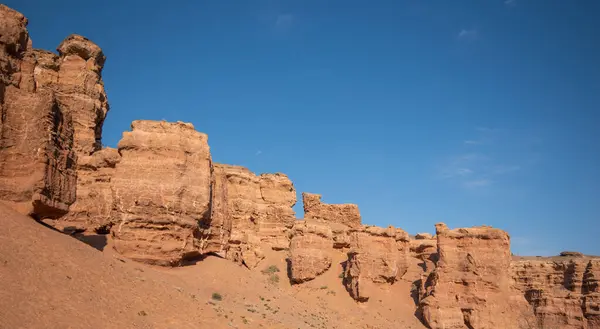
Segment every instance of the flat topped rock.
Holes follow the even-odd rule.
[[[559,255],[559,256],[564,257],[584,257],[584,254],[580,252],[572,251],[562,251]]]

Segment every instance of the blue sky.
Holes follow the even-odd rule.
[[[600,50],[600,0],[483,0],[475,1],[419,0],[337,1],[307,0],[221,1],[58,1],[10,0],[4,3],[24,13],[30,19],[29,30],[36,48],[54,49],[69,33],[83,34],[101,46],[107,56],[104,79],[111,107],[104,128],[103,143],[114,147],[133,119],[147,119],[192,122],[198,130],[207,133],[215,162],[244,165],[256,172],[282,172],[288,174],[299,191],[321,193],[326,203],[358,203],[365,224],[395,225],[413,233],[434,231],[433,225],[441,220],[453,228],[484,224],[506,229],[511,235],[515,254],[552,255],[566,249],[600,255]],[[295,208],[302,217],[301,200]]]

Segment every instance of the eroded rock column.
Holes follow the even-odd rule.
[[[196,131],[191,124],[178,122],[173,123],[150,121],[133,121],[131,132],[125,132],[117,147],[122,157],[118,164],[111,183],[114,195],[117,223],[113,226],[114,248],[120,253],[131,259],[148,263],[163,265],[175,265],[185,258],[199,254],[199,223],[206,219],[210,214],[211,157],[206,135]]]
[[[36,71],[45,65],[40,61],[39,65],[26,29],[27,19],[21,14],[1,4],[0,7],[0,200],[22,213],[41,218],[55,218],[65,214],[75,199],[76,174],[75,170],[76,156],[72,150],[74,134],[72,120],[70,114],[61,110],[54,90],[36,82]]]
[[[290,278],[293,283],[300,283],[312,280],[323,273],[331,267],[333,246],[333,238],[331,229],[327,224],[320,221],[308,221],[304,220],[296,223],[293,228],[290,250]]]
[[[510,328],[528,328],[535,324],[530,307],[519,293],[512,289],[509,270],[511,261],[510,242],[507,232],[489,227],[462,228],[451,230],[441,223],[436,225],[436,230],[439,258],[437,266],[428,279],[425,297],[420,304],[423,320],[431,329]]]

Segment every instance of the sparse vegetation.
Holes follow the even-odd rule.
[[[338,277],[342,279],[344,278],[344,273],[342,273],[344,272],[340,273]]]
[[[280,280],[279,275],[275,274],[272,274],[269,278],[269,282],[273,284],[277,284],[279,281]]]
[[[321,286],[320,289],[324,290],[328,288],[327,286]]]
[[[216,292],[215,291],[212,295],[212,300],[219,301],[223,300],[222,299],[222,295]]]
[[[279,268],[275,265],[270,265],[270,266],[266,268],[261,272],[264,274],[272,274],[280,272]]]

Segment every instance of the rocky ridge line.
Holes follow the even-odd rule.
[[[70,35],[59,45],[57,54],[33,48],[26,28],[27,20],[23,15],[0,4],[0,202],[66,233],[76,232],[106,234],[117,252],[136,261],[165,266],[178,266],[190,258],[211,254],[225,258],[251,269],[260,265],[268,248],[288,256],[290,281],[300,286],[332,270],[333,254],[346,254],[341,283],[357,302],[368,303],[375,292],[388,290],[399,281],[412,282],[417,314],[429,328],[539,328],[600,329],[599,259],[570,253],[556,259],[512,259],[510,251],[510,238],[505,231],[489,227],[448,229],[444,224],[436,224],[436,235],[419,234],[413,238],[401,229],[391,227],[385,228],[363,225],[357,205],[324,204],[318,194],[302,193],[305,217],[298,221],[292,208],[296,202],[296,191],[291,180],[282,173],[256,175],[244,167],[212,163],[207,134],[199,133],[190,123],[135,120],[115,149],[101,147],[102,126],[109,109],[101,73],[106,59],[100,47],[82,36]]]

